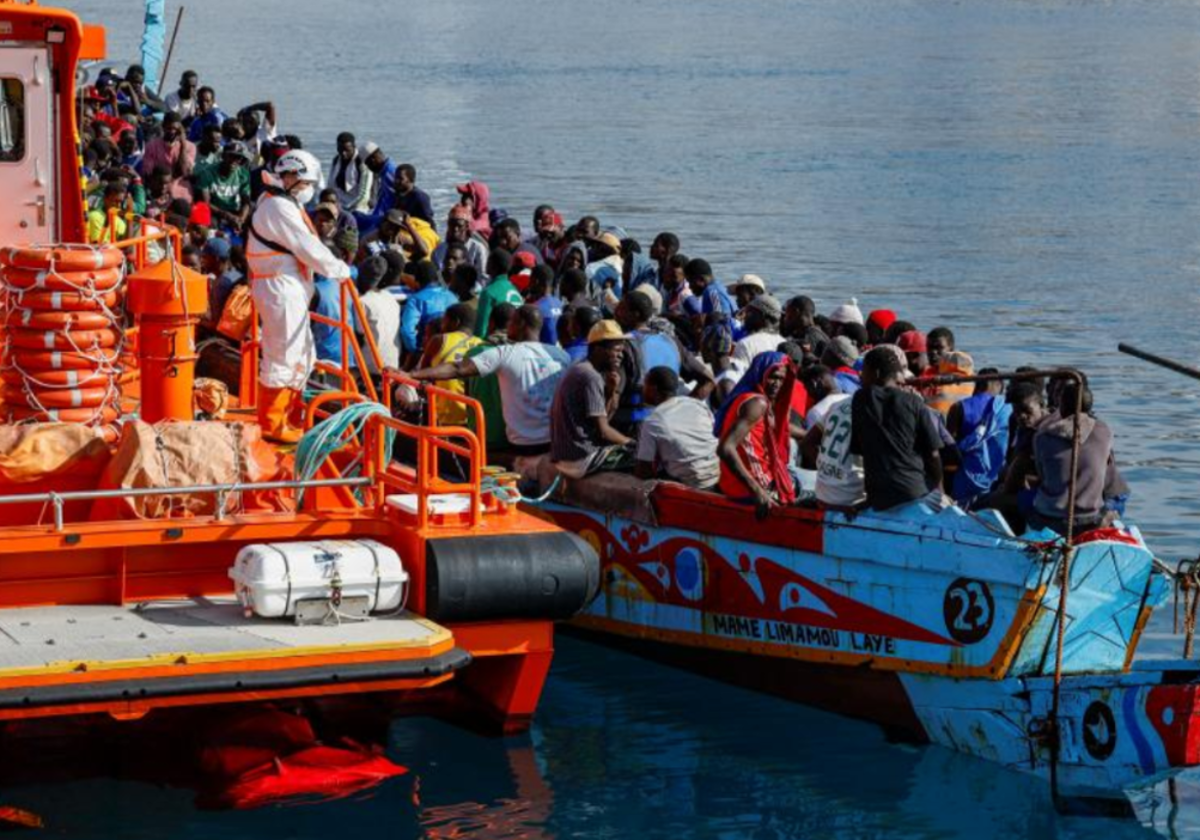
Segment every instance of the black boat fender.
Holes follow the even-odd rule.
[[[511,618],[515,619],[564,620],[573,616],[589,604],[598,592],[600,571],[599,559],[593,548],[577,535],[564,531],[532,534],[437,538],[428,541],[426,547],[426,615],[437,622],[461,622]]]

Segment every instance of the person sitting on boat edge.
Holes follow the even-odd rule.
[[[597,472],[627,469],[633,465],[633,441],[609,424],[621,387],[621,361],[628,338],[615,320],[601,320],[588,333],[588,354],[586,359],[571,366],[560,381],[551,409],[551,460],[562,475],[578,479]]]
[[[943,443],[930,411],[919,395],[902,387],[906,376],[906,368],[892,345],[882,345],[871,350],[864,359],[861,388],[852,398],[852,411],[850,453],[862,456],[867,507],[883,511],[935,494],[940,501],[943,475],[940,453]]]
[[[1018,381],[1010,384],[1005,393],[1005,401],[1011,410],[1009,442],[1000,478],[993,490],[975,502],[976,509],[994,509],[1001,513],[1014,533],[1021,534],[1026,530],[1026,519],[1032,508],[1032,500],[1036,494],[1037,476],[1033,453],[1033,438],[1037,428],[1046,415],[1044,390],[1040,382]]]
[[[517,309],[508,326],[509,344],[489,348],[469,357],[413,372],[412,377],[417,380],[434,381],[457,378],[465,379],[496,374],[501,396],[501,405],[510,453],[524,456],[541,455],[550,449],[550,413],[557,385],[571,361],[562,348],[540,342],[542,317],[537,305],[527,304]]]
[[[791,392],[795,378],[791,364],[783,353],[765,352],[756,357],[715,416],[714,433],[719,437],[718,454],[721,460],[720,489],[726,496],[755,505],[758,517],[765,517],[772,506],[790,504],[796,500],[796,488],[789,468]]]
[[[704,399],[697,399],[680,392],[682,386],[678,374],[669,367],[659,366],[647,372],[643,387],[643,402],[652,410],[639,429],[635,473],[639,478],[652,479],[660,475],[694,488],[705,490],[714,488],[720,477],[720,464],[717,454],[717,441],[713,434],[714,418]]]
[[[1033,454],[1039,481],[1029,520],[1030,526],[1048,528],[1062,535],[1067,529],[1074,427],[1077,401],[1081,400],[1079,420],[1080,443],[1075,492],[1074,534],[1109,526],[1119,513],[1105,502],[1128,495],[1129,490],[1116,467],[1113,448],[1114,436],[1108,425],[1092,414],[1093,396],[1086,383],[1081,385],[1068,379],[1059,391],[1059,409],[1040,422],[1033,437]]]

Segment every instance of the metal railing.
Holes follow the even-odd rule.
[[[17,504],[50,504],[54,511],[54,530],[59,533],[65,529],[64,507],[67,502],[183,495],[216,494],[215,521],[222,521],[225,517],[225,508],[229,494],[271,490],[294,490],[324,487],[369,487],[372,483],[372,478],[365,476],[343,478],[299,480],[286,480],[252,483],[238,482],[222,484],[81,491],[53,492],[0,496],[0,505]]]

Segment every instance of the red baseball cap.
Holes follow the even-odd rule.
[[[518,251],[512,255],[511,269],[511,273],[517,273],[521,271],[530,270],[535,267],[536,261],[533,255],[525,251]]]
[[[927,351],[927,347],[926,336],[921,332],[916,330],[912,330],[901,334],[897,340],[897,346],[906,353],[923,353]]]

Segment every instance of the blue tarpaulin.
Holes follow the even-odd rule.
[[[159,77],[164,56],[166,32],[165,19],[165,0],[146,0],[146,6],[143,37],[141,47],[141,61],[146,73],[145,85],[150,91],[159,90]]]

